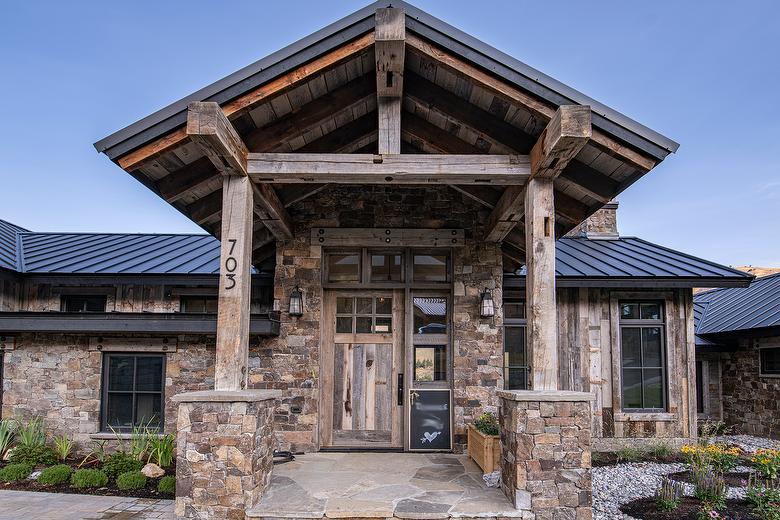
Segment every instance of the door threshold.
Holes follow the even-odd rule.
[[[395,453],[404,452],[404,448],[400,447],[362,447],[356,446],[350,447],[320,447],[319,452],[331,453],[348,452],[354,452]]]

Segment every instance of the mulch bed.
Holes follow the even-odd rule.
[[[641,498],[620,506],[620,510],[624,513],[640,520],[696,520],[702,503],[693,497],[686,497],[681,500],[680,506],[676,509],[668,512],[658,511],[654,498]],[[727,500],[725,511],[720,511],[721,516],[725,516],[730,520],[752,520],[756,518],[752,513],[752,507],[746,501],[738,500]]]
[[[146,487],[141,489],[125,491],[117,489],[115,485],[111,485],[101,488],[72,488],[69,483],[65,483],[57,485],[47,486],[39,484],[35,481],[26,480],[9,483],[0,483],[0,490],[8,490],[31,491],[74,494],[129,497],[140,498],[167,499],[174,499],[172,495],[159,493],[157,490],[159,479],[148,479]]]
[[[747,472],[734,472],[732,473],[723,474],[725,484],[730,487],[745,487],[751,474]],[[676,473],[670,474],[667,476],[673,480],[690,483],[694,483],[691,471],[684,471]]]
[[[687,460],[680,454],[675,454],[669,457],[655,457],[647,455],[635,460],[621,460],[616,452],[593,452],[594,454],[598,453],[598,455],[592,458],[592,467],[598,467],[611,466],[622,463],[647,462],[662,463],[666,464],[675,463],[682,463]]]

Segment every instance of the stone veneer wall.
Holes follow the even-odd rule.
[[[500,429],[502,446],[501,471],[501,488],[517,509],[533,511],[537,520],[569,519],[588,520],[592,518],[591,442],[591,404],[595,396],[583,392],[503,391],[498,393],[501,399]]]
[[[487,208],[446,187],[341,187],[331,188],[289,207],[295,226],[293,239],[277,242],[274,307],[281,312],[280,337],[263,340],[259,358],[250,361],[250,387],[283,390],[275,419],[279,449],[310,451],[316,447],[319,390],[318,386],[319,360],[322,248],[310,242],[310,229],[318,227],[462,228],[466,230],[466,245],[456,249],[453,257],[454,283],[453,322],[455,443],[461,451],[466,443],[466,424],[485,409],[497,411],[496,389],[501,388],[503,359],[501,301],[502,259],[499,246],[474,239],[482,236],[481,224],[489,217]],[[479,315],[479,295],[485,287],[495,289],[493,294],[498,312],[493,320],[480,320]],[[304,316],[292,319],[287,312],[290,292],[298,285],[304,294]]]
[[[780,438],[780,378],[760,377],[759,354],[758,350],[753,348],[749,340],[741,340],[739,349],[734,352],[725,354],[722,360],[722,401],[724,421],[728,424],[736,426],[740,432],[752,435]]]
[[[240,520],[245,519],[245,510],[255,505],[270,482],[273,465],[274,438],[273,433],[274,403],[280,392],[268,391],[211,391],[178,394],[172,401],[178,404],[175,514],[177,519],[197,519],[202,518]]]

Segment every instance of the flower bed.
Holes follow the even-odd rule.
[[[172,435],[159,435],[155,429],[148,427],[135,428],[128,440],[116,434],[116,447],[110,454],[106,448],[106,441],[94,441],[83,458],[74,456],[78,446],[65,436],[48,439],[41,419],[33,419],[27,422],[15,419],[0,420],[0,460],[8,460],[0,464],[0,489],[122,496],[144,498],[173,498],[175,491],[174,439]]]

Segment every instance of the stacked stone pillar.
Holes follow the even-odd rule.
[[[591,458],[591,403],[595,397],[591,393],[563,391],[499,391],[501,401],[500,428],[502,448],[501,473],[501,488],[517,509],[533,511],[537,520],[569,519],[588,520],[592,517]]]
[[[237,391],[205,391],[180,394],[172,398],[179,406],[177,430],[177,471],[175,515],[177,519],[203,518],[216,519],[245,519],[245,510],[256,504],[269,483],[273,464],[274,437],[273,432],[273,418],[275,399],[281,396],[281,392],[272,390],[241,390]]]

